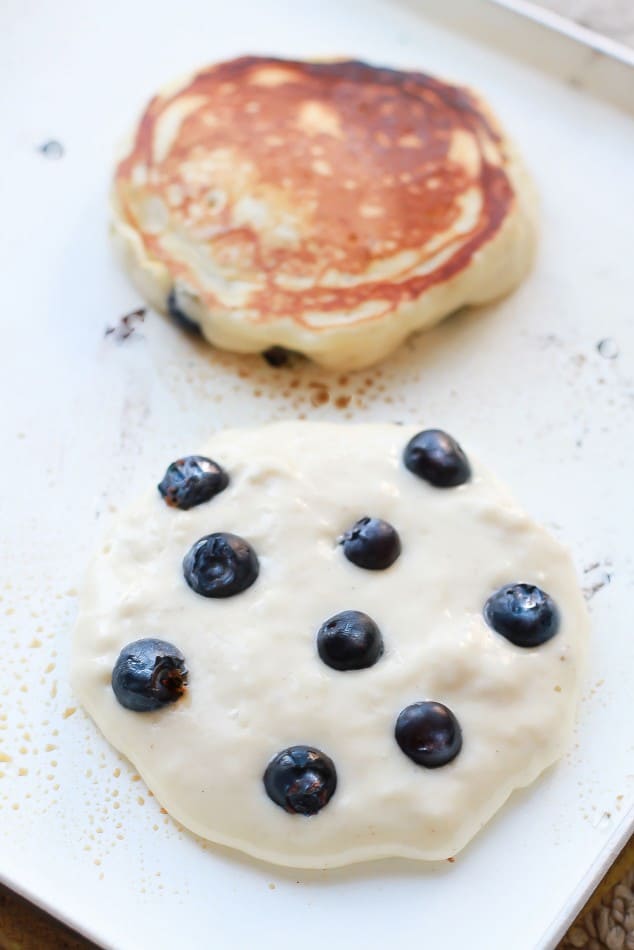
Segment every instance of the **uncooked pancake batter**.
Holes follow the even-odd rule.
[[[586,609],[568,553],[518,508],[506,488],[444,432],[381,424],[351,426],[292,422],[215,434],[201,456],[177,460],[141,500],[115,519],[88,572],[74,644],[73,687],[107,738],[132,761],[163,806],[193,832],[272,862],[300,867],[326,867],[388,856],[441,859],[457,853],[516,789],[532,781],[561,754],[570,738],[588,629]]]

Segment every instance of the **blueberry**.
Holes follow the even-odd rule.
[[[199,324],[184,313],[178,304],[177,297],[175,289],[172,289],[168,296],[166,305],[168,314],[179,327],[188,333],[197,335],[201,335],[201,329]]]
[[[206,457],[194,455],[185,457],[170,464],[158,488],[167,505],[186,510],[209,500],[227,487],[229,479],[225,471],[214,461]]]
[[[197,593],[205,597],[216,598],[230,597],[243,591],[252,585],[258,576],[259,570],[258,558],[249,543],[240,537],[229,533],[215,533],[200,538],[191,548],[183,560],[184,577],[190,587]]]
[[[336,670],[343,671],[364,669],[374,665],[382,654],[384,649],[381,633],[376,623],[365,613],[354,610],[348,610],[334,615],[321,626],[317,635],[317,647],[319,655],[325,664]]]
[[[308,816],[316,814],[328,803],[335,791],[337,783],[337,775],[333,761],[324,753],[317,749],[303,745],[297,745],[284,750],[276,755],[267,766],[263,778],[266,793],[275,803],[289,812]]]
[[[119,703],[126,708],[138,712],[154,711],[175,702],[183,695],[187,683],[188,673],[183,654],[170,643],[152,637],[135,641],[127,645],[121,652],[113,669],[111,681],[113,690]]]
[[[458,442],[445,432],[437,429],[430,429],[419,432],[410,440],[405,449],[403,459],[407,469],[436,487],[445,488],[458,486],[469,480],[471,471],[467,457]]]
[[[401,553],[401,545],[399,536],[394,527],[387,522],[377,518],[363,517],[354,524],[343,536],[341,541],[345,555],[349,561],[360,567],[371,570],[382,570],[391,566]]]
[[[290,362],[290,354],[288,350],[280,346],[276,345],[262,352],[262,355],[265,360],[271,367],[278,368],[285,366]]]
[[[395,728],[395,738],[402,751],[417,764],[430,768],[438,768],[451,762],[460,752],[462,745],[462,735],[460,725],[451,710],[441,703],[429,701],[421,701],[408,706],[399,713]]]
[[[528,648],[539,646],[553,637],[559,629],[559,612],[552,598],[538,587],[523,583],[516,583],[501,588],[488,599],[483,610],[484,617],[491,628],[517,646]]]

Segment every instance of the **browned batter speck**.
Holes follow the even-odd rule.
[[[132,151],[117,169],[117,189],[124,216],[142,237],[149,255],[163,261],[173,277],[186,280],[212,309],[217,301],[210,289],[198,287],[195,269],[182,260],[174,262],[160,237],[142,229],[131,207],[135,167],[147,169],[146,193],[159,195],[182,230],[195,227],[197,244],[204,237],[215,260],[232,262],[261,276],[248,301],[249,319],[260,323],[283,315],[319,331],[305,314],[347,312],[368,301],[381,301],[381,312],[373,311],[369,319],[380,317],[464,269],[480,246],[496,232],[513,202],[513,189],[503,168],[489,160],[486,144],[500,146],[499,136],[470,92],[417,72],[405,72],[353,62],[312,63],[245,57],[205,69],[171,96],[154,98],[143,116]],[[294,243],[271,240],[257,227],[236,224],[231,201],[224,206],[214,193],[214,177],[183,180],[183,168],[228,148],[237,170],[243,162],[251,169],[249,189],[281,209],[301,209],[303,217],[300,239]],[[433,253],[441,251],[456,238],[451,229],[461,216],[460,197],[474,185],[483,199],[474,224],[448,256],[424,274],[412,275],[405,266],[402,279],[373,277],[369,269],[379,261],[403,251],[418,251],[436,235],[446,235]],[[158,121],[176,101],[186,97],[191,107],[166,155],[157,155],[154,147]],[[470,134],[480,152],[478,167],[472,174],[449,154],[453,135],[462,129]],[[330,270],[351,275],[351,285],[323,286],[324,275]],[[289,284],[299,276],[307,282],[301,289]],[[167,199],[177,190],[182,193],[179,203]]]

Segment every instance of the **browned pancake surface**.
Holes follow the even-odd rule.
[[[199,282],[195,266],[173,256],[160,235],[144,228],[136,216],[133,197],[135,168],[145,169],[143,189],[169,206],[170,221],[191,243],[202,244],[220,268],[248,273],[253,282],[248,298],[248,310],[257,322],[284,316],[318,330],[305,314],[350,312],[369,301],[382,302],[370,315],[381,316],[466,268],[476,252],[500,227],[514,200],[513,190],[504,167],[503,143],[477,99],[468,91],[417,72],[403,72],[352,61],[310,63],[246,56],[205,69],[171,95],[156,96],[143,115],[132,150],[117,168],[116,185],[123,218],[140,233],[148,254],[163,262],[175,279],[182,278],[212,307],[217,294]],[[158,124],[179,101],[188,100],[178,132],[165,151],[157,148]],[[267,208],[263,225],[255,224],[247,214],[242,222],[235,209],[246,194]],[[467,192],[478,195],[477,210],[464,228],[463,201]],[[388,276],[380,265],[391,260]]]

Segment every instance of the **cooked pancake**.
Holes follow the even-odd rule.
[[[481,304],[511,291],[525,275],[531,259],[535,233],[532,188],[520,160],[486,105],[472,92],[417,72],[404,72],[353,61],[305,62],[245,56],[204,69],[155,97],[145,110],[128,151],[117,167],[113,191],[114,233],[132,277],[149,300],[220,347],[240,352],[257,352],[276,345],[299,351],[330,368],[351,369],[369,366],[397,347],[412,331],[432,325],[464,304]]]

